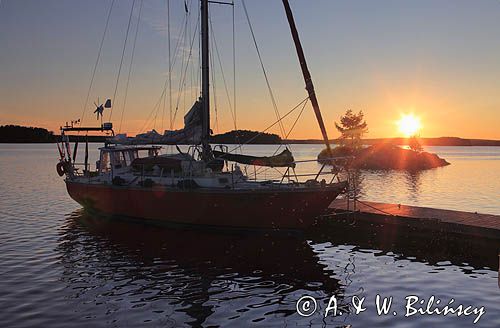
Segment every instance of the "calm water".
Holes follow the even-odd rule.
[[[486,311],[475,327],[500,327],[500,290],[498,286],[498,242],[436,233],[408,231],[401,228],[365,226],[348,222],[330,223],[302,234],[295,235],[192,230],[149,226],[88,216],[67,196],[62,179],[55,172],[56,150],[54,145],[0,145],[0,327],[138,326],[167,327],[189,326],[264,327],[326,326],[335,327],[350,324],[354,327],[418,327],[423,326],[470,327],[476,316],[462,317],[430,315],[404,316],[405,296],[415,295],[426,300],[435,295],[445,305],[453,298],[455,304],[484,306]],[[365,199],[500,214],[500,147],[434,147],[430,149],[446,158],[452,165],[418,174],[367,172],[362,173],[362,194]],[[317,299],[317,312],[309,317],[300,317],[296,311],[296,303],[305,294]],[[374,300],[377,294],[393,298],[393,307],[388,315],[377,316]],[[292,148],[297,160],[317,154],[322,146],[297,145]],[[332,294],[336,296],[343,315],[324,317],[324,311]],[[350,303],[353,296],[366,297],[366,311],[357,315]],[[269,146],[253,146],[248,149],[255,154],[269,152]]]

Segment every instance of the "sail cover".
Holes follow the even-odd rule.
[[[218,151],[213,150],[213,155],[218,158],[243,164],[254,165],[258,166],[279,167],[295,167],[294,158],[291,152],[287,148],[280,153],[280,154],[272,156],[263,156],[263,157],[244,155],[234,154]]]
[[[202,135],[202,104],[201,98],[196,101],[192,107],[184,117],[184,128],[177,130],[165,130],[164,134],[161,134],[154,130],[132,137],[127,137],[126,134],[119,134],[112,138],[108,139],[109,142],[117,144],[129,144],[133,145],[150,144],[200,144]]]

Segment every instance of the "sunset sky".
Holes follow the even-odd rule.
[[[339,137],[333,123],[348,109],[364,111],[369,128],[368,138],[404,136],[396,124],[403,115],[412,114],[420,120],[422,137],[455,136],[469,138],[500,139],[500,0],[424,0],[414,1],[382,0],[378,1],[290,0],[291,5],[316,89],[321,109],[331,138]],[[56,131],[61,124],[81,117],[111,0],[0,0],[0,125],[15,124],[44,127]],[[168,70],[166,0],[143,0],[143,4],[123,123],[121,131],[132,135],[154,127],[159,131],[168,128],[169,100],[158,111],[156,122],[148,119],[162,93]],[[245,0],[249,15],[280,113],[284,114],[307,96],[281,0]],[[236,36],[237,126],[242,129],[262,130],[274,122],[276,118],[242,6],[241,1],[236,0],[235,13]],[[114,5],[105,41],[84,119],[84,125],[97,125],[92,102],[113,97],[129,16],[134,0],[117,0]],[[181,50],[177,55],[172,77],[173,104],[180,98],[175,128],[181,128],[183,115],[197,97],[195,66],[198,60],[198,46],[195,40],[192,66],[188,67],[187,90],[178,98],[182,63],[187,57],[189,40],[195,33],[198,1],[186,0],[190,11],[188,37],[180,40]],[[211,18],[230,95],[233,91],[231,6],[211,4]],[[136,0],[112,118],[117,130],[120,122],[135,30],[141,1]],[[213,56],[219,126],[213,128],[215,133],[231,130],[233,126],[218,59]],[[309,104],[289,138],[318,138],[322,137]],[[171,53],[179,40],[185,14],[183,0],[170,0]],[[288,130],[297,116],[298,109],[284,122]],[[279,134],[279,128],[270,130]]]

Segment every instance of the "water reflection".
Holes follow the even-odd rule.
[[[66,285],[65,294],[68,301],[88,324],[99,325],[152,322],[164,326],[245,326],[263,321],[265,326],[290,324],[305,325],[330,325],[343,326],[351,322],[369,324],[371,316],[354,316],[348,305],[348,298],[353,295],[365,296],[365,288],[373,289],[373,283],[360,283],[360,277],[367,277],[380,270],[380,264],[374,263],[371,268],[365,266],[370,257],[392,258],[396,265],[408,272],[407,263],[415,263],[426,268],[423,272],[437,272],[445,267],[455,266],[460,269],[460,276],[450,275],[447,279],[462,281],[461,275],[477,276],[498,269],[497,254],[498,242],[453,235],[442,232],[423,231],[391,225],[370,225],[357,223],[349,217],[332,220],[302,234],[264,233],[233,231],[196,230],[154,226],[90,216],[82,211],[76,211],[69,216],[60,232],[60,238],[57,250],[61,255],[62,272],[61,279]],[[305,294],[313,296],[323,302],[318,305],[325,309],[329,296],[336,295],[345,312],[337,318],[317,316],[308,318],[298,317],[295,309],[296,301]],[[383,282],[380,288],[394,289],[394,281]],[[420,290],[427,290],[420,282],[415,285]],[[412,272],[411,276],[419,276],[422,272]]]
[[[1,306],[0,327],[112,327],[149,325],[154,327],[205,326],[245,327],[250,325],[271,326],[335,327],[350,324],[354,327],[458,327],[472,327],[470,318],[459,321],[455,318],[429,316],[407,320],[403,317],[380,318],[372,312],[335,318],[318,315],[302,318],[295,314],[295,302],[306,293],[320,300],[318,307],[325,308],[326,296],[333,294],[342,297],[342,305],[353,293],[373,299],[375,293],[393,295],[397,301],[411,292],[423,296],[435,295],[445,299],[455,298],[457,302],[486,306],[488,311],[477,327],[500,327],[500,308],[498,282],[498,260],[499,242],[435,232],[416,231],[412,228],[354,224],[351,219],[329,223],[298,236],[279,236],[201,231],[196,232],[144,226],[121,222],[115,223],[83,215],[80,211],[64,216],[80,206],[68,197],[63,183],[54,172],[54,145],[5,145],[0,145],[0,224],[0,300]],[[384,202],[410,204],[409,195],[419,195],[413,205],[500,214],[498,195],[500,188],[500,155],[498,147],[436,147],[433,151],[453,163],[445,168],[427,171],[412,178],[401,177],[398,172],[365,172],[362,181],[364,199]],[[322,145],[293,145],[297,160],[315,157]],[[250,145],[257,155],[269,155],[271,147]],[[38,172],[36,180],[27,172]]]
[[[418,201],[420,193],[421,182],[421,178],[422,172],[420,171],[407,171],[409,172],[404,172],[403,176],[404,175],[408,192],[408,197],[410,200],[415,202]]]
[[[102,313],[103,319],[116,309],[112,306],[118,298],[120,303],[126,302],[126,308],[151,307],[153,311],[143,311],[144,320],[163,315],[166,319],[198,326],[220,317],[237,322],[241,319],[247,320],[245,313],[251,312],[252,321],[271,316],[277,318],[295,314],[295,293],[302,290],[328,294],[341,294],[341,288],[333,272],[318,262],[318,257],[303,236],[280,233],[250,233],[230,231],[206,231],[144,225],[95,217],[77,210],[69,217],[61,235],[58,251],[62,254],[64,269],[63,279],[74,292],[67,297],[78,300],[80,306],[101,301],[112,308]]]
[[[359,190],[358,193],[359,197],[369,199],[379,199],[377,198],[373,198],[373,193],[382,186],[385,188],[390,185],[391,189],[391,193],[384,196],[388,197],[388,202],[406,203],[418,203],[421,199],[423,188],[422,184],[425,177],[429,178],[433,174],[432,170],[424,171],[379,170],[361,170],[354,173],[353,175]],[[376,188],[373,184],[377,184]],[[405,198],[405,201],[400,201]]]
[[[308,232],[307,237],[316,243],[329,242],[338,245],[354,245],[352,252],[362,249],[382,251],[375,255],[380,256],[392,253],[395,259],[403,259],[423,263],[432,267],[443,262],[448,262],[461,268],[462,272],[466,274],[475,274],[477,270],[487,269],[497,271],[499,266],[498,257],[500,249],[500,244],[498,240],[458,234],[442,231],[388,224],[365,223],[354,220],[358,212],[345,216],[339,217]]]

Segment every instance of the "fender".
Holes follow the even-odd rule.
[[[58,174],[58,175],[62,177],[66,172],[66,169],[64,164],[61,160],[56,166],[56,170]]]

